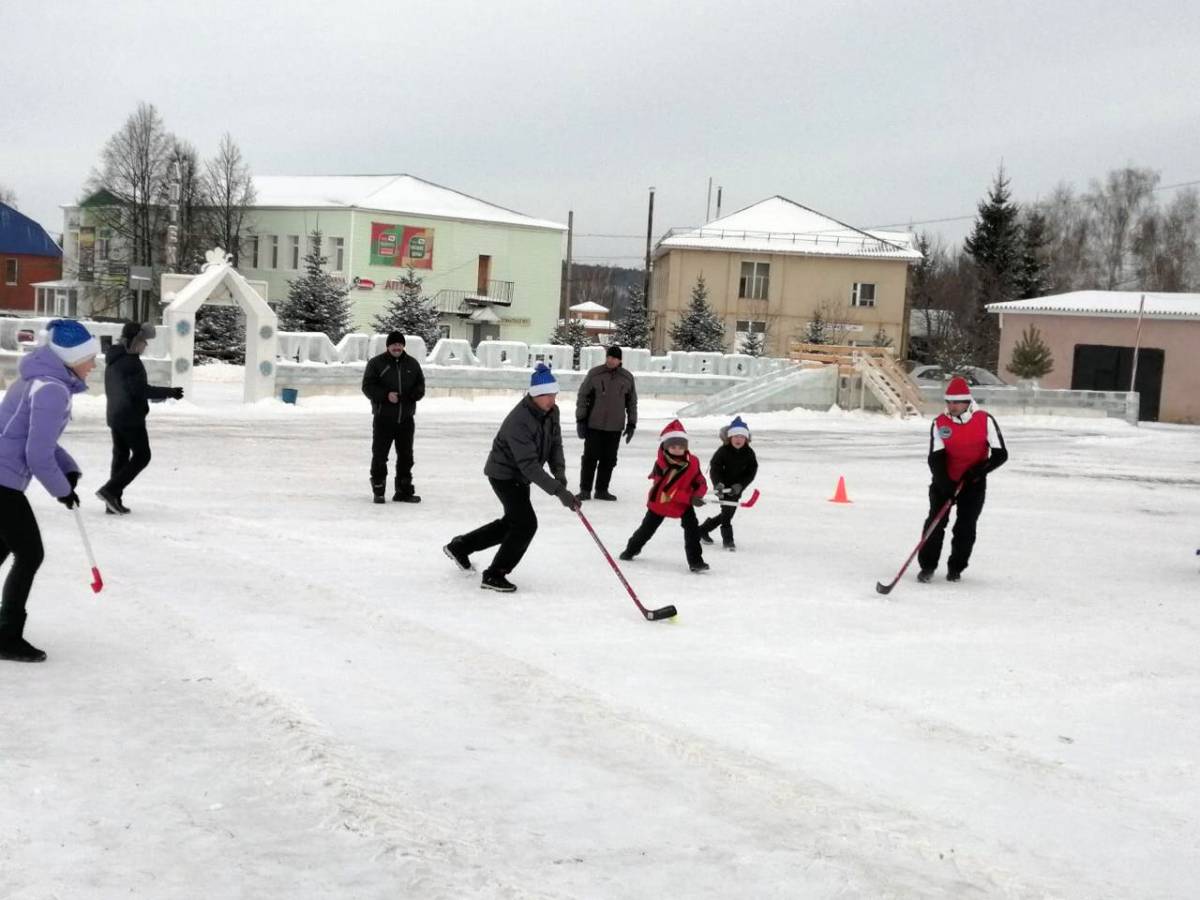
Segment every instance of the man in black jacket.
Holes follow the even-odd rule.
[[[370,480],[375,503],[384,503],[389,457],[393,444],[397,453],[394,502],[419,503],[421,498],[414,491],[412,476],[415,404],[424,397],[425,383],[421,365],[407,353],[404,333],[393,331],[387,336],[385,352],[369,360],[365,368],[361,390],[371,402],[373,414],[372,453]]]
[[[95,493],[103,501],[109,514],[127,514],[131,511],[123,503],[123,492],[150,462],[151,454],[146,425],[150,401],[184,398],[182,387],[149,386],[144,364],[140,358],[149,341],[155,337],[155,329],[153,325],[128,322],[123,328],[120,342],[111,346],[106,354],[105,383],[107,423],[111,431],[113,446],[110,480]]]
[[[457,536],[443,547],[443,552],[465,571],[471,569],[470,554],[499,545],[491,564],[482,574],[481,588],[510,593],[517,589],[506,577],[522,559],[538,528],[538,521],[530,499],[531,483],[555,497],[568,509],[578,509],[578,500],[568,488],[559,416],[556,404],[558,385],[545,363],[538,363],[532,376],[529,391],[505,419],[495,437],[484,471],[504,510],[503,516],[464,535]]]
[[[579,500],[591,500],[594,477],[596,500],[615,501],[616,497],[609,492],[610,479],[617,460],[620,436],[624,433],[626,444],[631,440],[637,425],[637,396],[634,376],[623,367],[623,352],[621,346],[613,345],[607,349],[605,362],[589,371],[578,392],[576,406],[576,429],[578,437],[584,441]]]

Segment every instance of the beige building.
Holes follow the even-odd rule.
[[[988,311],[1000,316],[1001,336],[999,355],[1001,377],[1014,384],[1018,379],[1007,370],[1014,347],[1029,327],[1034,325],[1053,356],[1053,371],[1038,380],[1041,388],[1114,391],[1129,391],[1134,374],[1134,351],[1137,347],[1136,383],[1142,420],[1200,424],[1200,294],[1103,291],[1083,291],[988,305]],[[1139,309],[1144,295],[1139,339],[1138,332]]]
[[[668,330],[687,308],[699,275],[706,281],[709,303],[725,323],[729,352],[735,351],[750,332],[765,333],[766,355],[785,356],[793,340],[802,340],[815,314],[832,323],[836,342],[863,345],[875,343],[878,336],[890,340],[901,354],[904,343],[905,297],[909,265],[921,259],[908,234],[863,231],[816,212],[778,195],[702,226],[669,234],[655,249],[650,308],[654,329],[653,348],[657,353],[670,348]]]

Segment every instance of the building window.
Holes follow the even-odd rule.
[[[769,264],[762,262],[742,262],[739,284],[739,298],[754,299],[767,299],[768,293],[769,271]]]
[[[289,268],[293,270],[298,270],[300,266],[300,237],[292,234],[289,238]]]
[[[18,260],[14,258],[5,259],[5,281],[6,285],[18,285]]]
[[[332,254],[334,266],[332,271],[337,272],[344,272],[345,244],[344,238],[335,236],[332,240]]]
[[[110,239],[107,237],[98,237],[96,240],[96,255],[98,259],[106,261],[110,259]]]
[[[270,269],[279,269],[279,236],[273,234],[270,238]]]
[[[258,236],[253,236],[247,239],[246,254],[249,257],[250,267],[255,269],[259,268],[260,258],[260,241]]]
[[[876,285],[873,283],[854,283],[852,291],[851,307],[875,307],[875,293]]]
[[[754,320],[737,320],[736,325],[736,331],[739,337],[753,333],[756,334],[765,334],[767,322]]]

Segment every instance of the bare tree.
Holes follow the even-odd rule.
[[[107,191],[118,202],[114,207],[95,207],[94,214],[101,225],[122,238],[130,265],[151,266],[159,262],[170,164],[174,142],[166,130],[157,109],[151,104],[141,103],[120,129],[110,138],[102,150],[99,167],[93,171],[87,186],[89,193]]]
[[[1132,244],[1134,266],[1139,288],[1146,290],[1177,292],[1195,290],[1200,284],[1200,196],[1193,188],[1179,192],[1165,210],[1153,208],[1144,213],[1137,225]]]
[[[179,204],[177,262],[178,271],[185,273],[198,272],[203,261],[207,240],[204,229],[209,203],[206,196],[204,182],[198,153],[191,143],[174,137],[170,162],[169,181],[178,180],[179,192]]]
[[[1093,252],[1093,223],[1088,204],[1074,193],[1073,189],[1064,182],[1054,189],[1049,198],[1038,207],[1045,217],[1048,240],[1045,250],[1048,264],[1046,289],[1051,292],[1064,292],[1099,286],[1096,263]]]
[[[1153,204],[1153,192],[1161,177],[1153,170],[1127,167],[1107,173],[1104,182],[1093,181],[1087,199],[1095,221],[1095,236],[1102,267],[1102,286],[1110,291],[1120,288],[1127,281],[1134,232],[1139,219]]]
[[[234,266],[238,265],[243,240],[254,232],[248,211],[256,199],[251,173],[238,146],[227,132],[223,137],[217,155],[206,162],[202,188],[207,200],[207,209],[205,235],[207,241],[221,247],[232,255]]]
[[[17,209],[17,196],[14,190],[0,181],[0,202]]]

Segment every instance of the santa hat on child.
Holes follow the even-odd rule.
[[[559,387],[549,367],[545,363],[539,362],[532,373],[528,394],[534,397],[547,394],[555,394],[559,393]]]
[[[668,424],[660,433],[660,445],[671,440],[680,440],[687,442],[689,438],[683,425],[677,418]]]
[[[960,376],[955,376],[948,383],[944,396],[945,401],[970,401],[973,399],[971,393],[970,388],[966,380]]]
[[[98,354],[100,350],[99,342],[86,328],[77,321],[65,319],[57,319],[48,323],[44,334],[44,341],[57,356],[68,366],[72,366]]]
[[[750,430],[747,424],[742,420],[740,416],[737,416],[726,429],[726,437],[729,438],[740,435],[750,441],[751,435]]]

